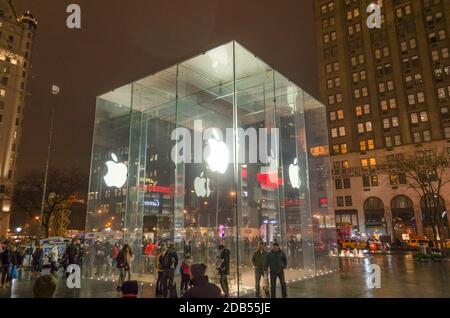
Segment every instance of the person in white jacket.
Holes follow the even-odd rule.
[[[50,254],[50,264],[51,266],[50,273],[54,275],[58,272],[58,268],[59,254],[58,247],[55,243],[52,248]]]

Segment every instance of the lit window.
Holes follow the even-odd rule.
[[[375,144],[373,139],[370,139],[367,141],[368,149],[371,150],[375,149]]]
[[[359,134],[364,133],[364,125],[363,123],[359,123],[357,124],[358,132]]]
[[[384,118],[386,119],[383,119],[383,128],[385,129],[389,129],[390,127],[390,120],[388,118]]]
[[[423,122],[427,122],[428,120],[427,112],[423,111],[424,112],[420,112],[420,121]]]
[[[5,97],[6,95],[6,91],[4,89],[0,89],[0,95],[1,97]]]
[[[337,112],[337,116],[338,120],[340,120],[344,119],[344,111],[342,110],[338,110]]]
[[[365,123],[366,129],[367,132],[371,132],[372,130],[372,125],[371,121],[369,121]]]
[[[431,141],[430,131],[428,130],[424,131],[423,132],[423,140],[426,142]]]
[[[392,127],[398,127],[399,125],[399,121],[398,117],[392,117]]]
[[[411,113],[410,118],[411,116],[411,123],[414,124],[418,123],[418,117],[417,113]]]

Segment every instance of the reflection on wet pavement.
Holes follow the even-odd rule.
[[[343,297],[347,298],[366,297],[450,297],[450,262],[447,260],[440,263],[423,263],[413,259],[412,254],[380,254],[361,259],[340,259],[340,273],[328,275],[323,277],[293,283],[288,285],[288,297],[308,298],[313,297]],[[57,298],[120,298],[120,293],[116,291],[116,283],[99,278],[91,279],[82,279],[82,289],[67,289],[64,278],[58,278]],[[29,278],[27,273],[19,280],[15,280],[10,288],[0,290],[0,297],[5,298],[14,297],[32,297],[32,288],[34,280]],[[369,264],[378,264],[381,269],[381,289],[370,289],[368,285]],[[141,283],[140,288],[140,298],[155,298],[154,287],[147,283]]]

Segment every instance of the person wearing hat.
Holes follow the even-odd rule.
[[[121,288],[122,296],[121,298],[137,298],[139,290],[138,283],[138,282],[134,280],[132,281],[127,281],[122,284]]]
[[[191,266],[192,284],[194,285],[183,294],[183,298],[222,298],[221,289],[215,285],[209,282],[209,278],[205,275],[207,267],[205,264],[202,263],[198,264],[194,264]]]
[[[287,259],[285,253],[281,250],[278,242],[274,241],[272,245],[272,249],[267,255],[267,267],[270,271],[270,277],[271,297],[276,299],[276,281],[278,277],[281,287],[282,295],[283,299],[287,297],[286,281],[285,280],[284,270],[287,266]]]

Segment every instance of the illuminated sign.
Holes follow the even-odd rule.
[[[149,207],[159,207],[160,205],[160,201],[158,199],[154,199],[152,200],[148,200],[144,201],[144,206]]]

